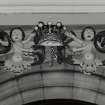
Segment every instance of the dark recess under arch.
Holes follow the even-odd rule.
[[[77,100],[63,99],[50,99],[46,100],[43,100],[29,103],[23,105],[98,105],[96,104],[95,104],[87,102]]]

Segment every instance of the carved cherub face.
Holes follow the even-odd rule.
[[[91,29],[87,29],[89,28],[85,29],[84,34],[84,40],[89,41],[91,41],[94,37],[94,31]]]
[[[12,33],[11,37],[14,42],[22,41],[22,36],[23,38],[22,31],[18,29],[14,29],[12,32]]]

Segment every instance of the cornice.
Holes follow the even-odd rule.
[[[81,13],[79,12],[84,13],[90,12],[89,13],[97,12],[101,13],[99,12],[105,12],[105,1],[103,0],[98,1],[94,0],[87,0],[89,1],[83,0],[85,1],[81,0],[77,0],[79,1],[75,0],[74,1],[72,0],[52,0],[54,1],[50,0],[24,0],[26,1],[22,0],[0,0],[1,1],[0,6],[0,13],[50,13],[48,12],[53,13]]]

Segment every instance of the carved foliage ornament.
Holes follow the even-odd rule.
[[[1,31],[0,34],[0,54],[4,54],[9,52],[11,48],[11,43],[10,38],[7,32]]]
[[[96,36],[94,40],[94,44],[96,48],[99,52],[105,53],[105,31],[100,31],[102,32],[99,32]]]

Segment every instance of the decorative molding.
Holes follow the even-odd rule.
[[[0,8],[0,13],[88,13],[89,12],[90,13],[99,12],[103,13],[101,12],[105,12],[105,6],[3,6],[1,7]]]
[[[53,5],[66,5],[64,6],[70,5],[68,6],[73,5],[71,6],[75,5],[73,6],[78,5],[105,5],[105,1],[103,0],[97,1],[99,0],[87,0],[89,1],[85,0],[77,0],[79,1],[75,0],[52,0],[54,1],[50,0],[29,0],[31,1],[27,0],[17,0],[19,1],[15,0],[0,0],[0,5],[3,6],[7,6],[5,5],[10,6],[16,6],[17,5],[18,6],[23,5],[27,6],[26,5],[30,6],[28,5],[35,5],[33,6],[37,5],[37,6],[41,5],[45,6],[48,5],[52,6],[51,5],[55,6]]]
[[[71,0],[64,0],[66,1],[60,0],[52,0],[54,1],[48,0],[29,0],[31,1],[27,0],[24,1],[20,0],[8,0],[10,1],[6,0],[0,0],[1,1],[0,4],[0,13],[50,13],[48,12],[53,13],[77,13],[82,12],[80,13],[89,12],[91,13],[96,12],[105,12],[105,1],[103,0],[98,1],[92,0],[87,0],[89,1],[83,0],[85,1],[79,0],[80,1],[74,0],[75,1]]]

